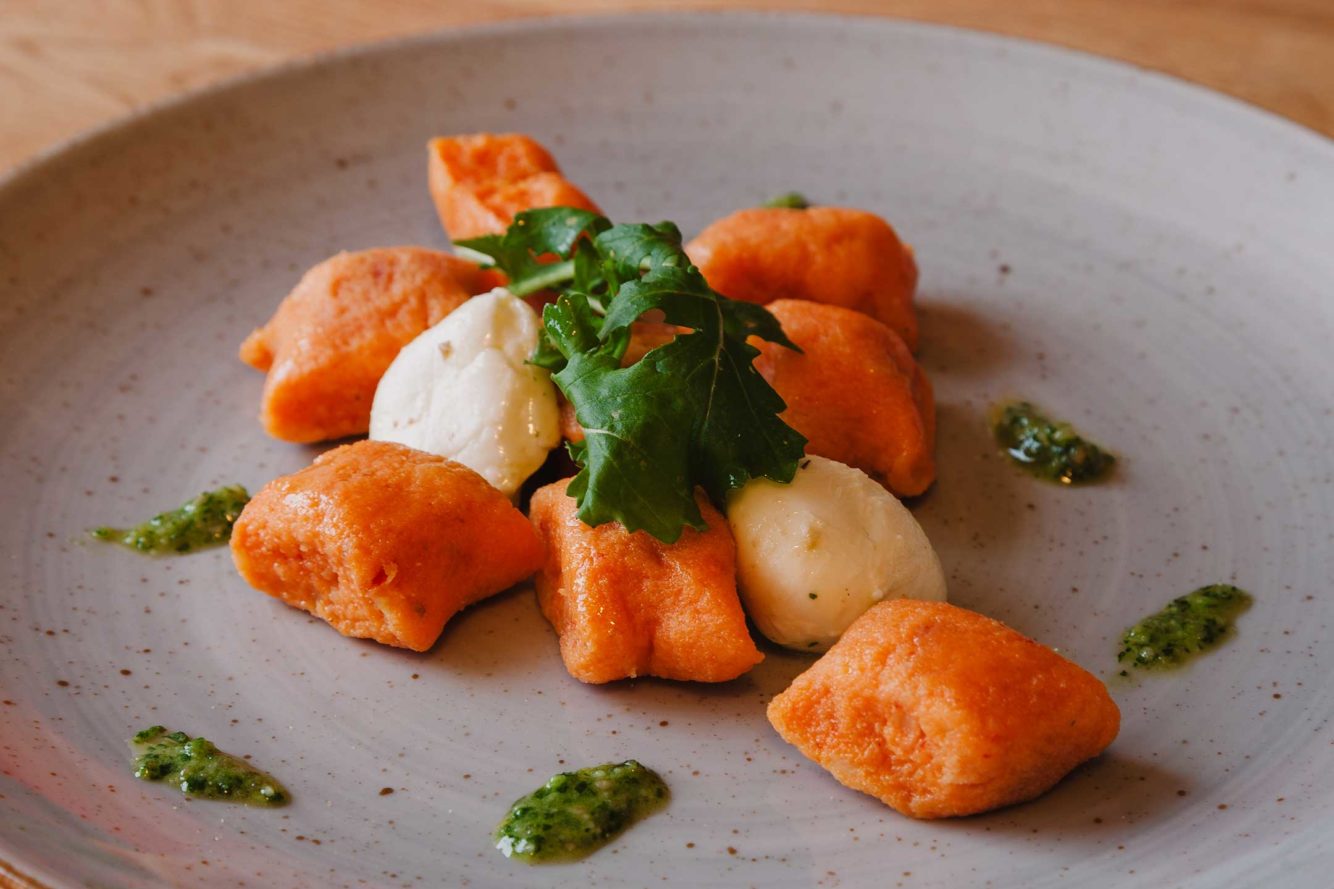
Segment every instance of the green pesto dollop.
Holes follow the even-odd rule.
[[[175,510],[162,513],[143,523],[128,529],[100,527],[91,531],[92,536],[147,553],[186,553],[195,549],[226,543],[230,538],[232,526],[249,499],[246,489],[239,485],[231,485],[198,495]]]
[[[134,776],[143,780],[158,781],[174,785],[187,795],[261,806],[279,806],[289,801],[289,794],[277,780],[242,759],[218,750],[216,746],[202,737],[191,737],[183,732],[168,732],[163,726],[155,725],[137,733],[130,742],[137,755],[134,761]]]
[[[1150,669],[1176,666],[1190,657],[1217,645],[1228,635],[1233,619],[1250,605],[1252,598],[1245,591],[1228,584],[1212,584],[1173,600],[1163,609],[1139,622],[1124,633],[1118,660],[1135,667]]]
[[[558,774],[537,790],[515,802],[494,832],[496,847],[507,856],[535,862],[580,858],[599,848],[636,821],[666,804],[669,794],[668,787],[658,774],[632,759],[618,764],[610,763]]]
[[[766,208],[777,208],[806,209],[811,206],[809,201],[803,194],[794,191],[777,195],[762,204]]]
[[[1077,484],[1095,481],[1105,476],[1116,462],[1114,456],[1078,434],[1070,424],[1049,419],[1028,402],[1019,401],[1002,405],[994,411],[993,431],[997,440],[1011,458],[1038,477],[1064,484]]]

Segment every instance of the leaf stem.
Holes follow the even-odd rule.
[[[519,297],[527,296],[535,292],[573,280],[574,276],[574,259],[570,259],[550,264],[539,274],[531,276],[521,283],[509,286],[510,292]]]

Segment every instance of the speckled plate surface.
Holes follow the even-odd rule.
[[[1322,138],[1229,100],[1127,67],[1011,40],[886,21],[742,15],[541,22],[450,33],[334,57],[192,97],[64,148],[0,184],[0,429],[5,505],[0,521],[0,873],[20,872],[51,886],[1121,886],[1328,886],[1334,818],[1330,625],[1334,151]],[[424,140],[444,131],[526,130],[554,147],[568,174],[620,220],[674,218],[687,230],[786,189],[885,213],[918,249],[923,361],[938,388],[939,484],[914,507],[947,567],[953,601],[1002,619],[1111,678],[1119,631],[1173,596],[1210,581],[1235,581],[1257,595],[1233,642],[1189,671],[1111,686],[1125,719],[1112,749],[1035,803],[966,820],[918,824],[838,785],[770,731],[762,707],[806,662],[774,651],[750,676],[714,689],[646,680],[590,689],[568,678],[529,590],[502,595],[461,615],[423,656],[351,640],[245,586],[224,550],[156,561],[83,540],[84,528],[143,517],[220,483],[260,484],[307,463],[316,451],[266,440],[255,419],[262,378],[235,360],[235,348],[309,266],[340,249],[406,243],[444,245],[425,189]],[[584,863],[530,870],[495,853],[487,835],[509,802],[559,769],[632,756],[660,769],[675,790],[671,807]],[[202,734],[273,769],[294,790],[295,804],[276,812],[189,801],[129,776],[126,737],[154,721]],[[1112,483],[1083,491],[1048,488],[1015,471],[994,453],[984,422],[989,404],[1013,393],[1033,399],[1115,449],[1123,459]]]

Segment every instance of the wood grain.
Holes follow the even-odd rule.
[[[1271,110],[1328,135],[1334,135],[1334,0],[851,0],[771,0],[765,3],[729,0],[399,0],[0,0],[0,172],[51,144],[170,95],[274,64],[351,44],[461,25],[522,17],[665,9],[767,8],[881,15],[950,24],[1041,40],[1123,60],[1192,80]]]

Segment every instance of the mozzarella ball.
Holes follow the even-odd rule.
[[[379,382],[371,410],[370,439],[399,443],[460,462],[474,470],[501,491],[512,496],[561,440],[556,389],[546,370],[525,363],[538,343],[541,322],[533,309],[501,287],[468,300],[402,349]]]
[[[862,471],[823,457],[804,457],[792,482],[785,485],[763,479],[751,480],[730,498],[727,517],[737,545],[739,589],[747,612],[760,631],[777,644],[802,651],[821,652],[831,646],[854,620],[880,600],[904,598],[934,601],[946,600],[945,578],[938,557],[912,514],[891,494]]]

